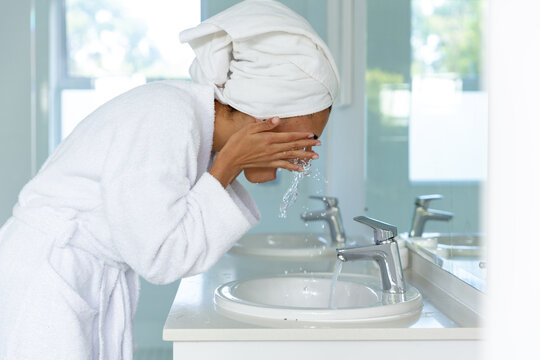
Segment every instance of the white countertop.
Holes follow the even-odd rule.
[[[295,262],[281,262],[239,255],[226,254],[215,266],[205,273],[182,280],[163,329],[163,340],[176,342],[193,341],[311,341],[380,340],[476,340],[481,338],[481,328],[460,326],[442,311],[434,306],[430,298],[417,283],[412,283],[423,293],[424,305],[419,321],[407,328],[292,328],[288,327],[278,328],[261,327],[237,321],[219,313],[214,306],[214,289],[227,282],[262,277],[295,273],[324,272],[333,272],[334,260],[299,263]],[[344,264],[343,272],[377,274],[378,271],[372,262],[358,261]],[[415,276],[407,270],[405,276],[406,281]],[[454,304],[449,311],[459,311]]]

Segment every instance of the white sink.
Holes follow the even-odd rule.
[[[403,239],[408,239],[409,245],[429,252],[436,256],[447,259],[453,259],[458,258],[462,259],[471,258],[481,258],[485,257],[484,251],[484,247],[482,243],[482,237],[477,234],[450,234],[426,233],[421,237],[409,237],[405,234],[400,235]]]
[[[404,233],[399,236],[404,240],[409,248],[414,252],[452,274],[468,284],[479,290],[484,291],[487,277],[486,246],[485,238],[481,234],[475,233],[425,233],[420,237],[408,237],[408,234]]]
[[[380,279],[365,275],[342,274],[336,284],[331,307],[330,302],[332,284],[331,273],[319,273],[308,275],[301,274],[230,282],[221,286],[216,289],[214,299],[218,311],[231,318],[257,325],[275,327],[339,327],[386,326],[399,327],[412,325],[419,318],[422,308],[422,297],[418,290],[408,284],[406,294],[398,296],[382,293]]]
[[[332,247],[326,235],[318,234],[296,233],[272,233],[270,234],[248,234],[243,237],[231,248],[230,253],[272,258],[294,260],[300,259],[305,260],[336,259],[335,247]]]

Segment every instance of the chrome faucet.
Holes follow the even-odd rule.
[[[301,219],[306,222],[311,221],[326,221],[329,227],[332,243],[344,244],[345,240],[345,233],[337,198],[324,196],[311,196],[309,198],[321,200],[325,203],[325,209],[320,211],[305,212],[301,215]]]
[[[375,245],[336,249],[338,259],[344,262],[355,260],[373,260],[379,265],[383,289],[385,293],[394,294],[404,294],[406,289],[404,281],[399,252],[398,245],[394,238],[397,236],[397,229],[395,226],[370,218],[363,216],[353,218],[354,220],[373,228]]]
[[[453,213],[445,211],[430,209],[428,207],[431,200],[441,199],[444,197],[439,194],[433,194],[431,195],[426,195],[418,196],[415,201],[415,209],[412,221],[411,228],[409,232],[409,237],[421,237],[423,233],[426,221],[431,220],[448,221],[453,218]]]

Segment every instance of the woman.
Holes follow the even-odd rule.
[[[273,181],[277,167],[299,172],[302,168],[291,159],[315,159],[318,155],[312,149],[325,126],[338,89],[338,76],[334,62],[326,46],[305,20],[278,2],[266,0],[243,2],[182,33],[181,40],[190,43],[197,56],[190,70],[194,82],[169,81],[151,83],[134,89],[108,102],[86,118],[49,158],[40,171],[22,190],[12,216],[0,231],[0,359],[131,359],[133,350],[132,322],[138,296],[138,275],[153,283],[161,284],[206,271],[246,232],[259,221],[258,211],[247,193],[234,179],[243,171],[250,182]]]

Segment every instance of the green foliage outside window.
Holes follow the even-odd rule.
[[[466,81],[472,81],[477,88],[482,72],[482,44],[484,0],[412,0],[412,28],[411,45],[413,49],[413,55],[411,71],[411,76],[426,74],[454,73]]]
[[[135,73],[142,74],[149,78],[172,76],[176,75],[161,60],[160,51],[147,36],[148,28],[144,20],[130,15],[129,3],[121,0],[66,0],[67,67],[68,75],[74,77],[127,76]]]

